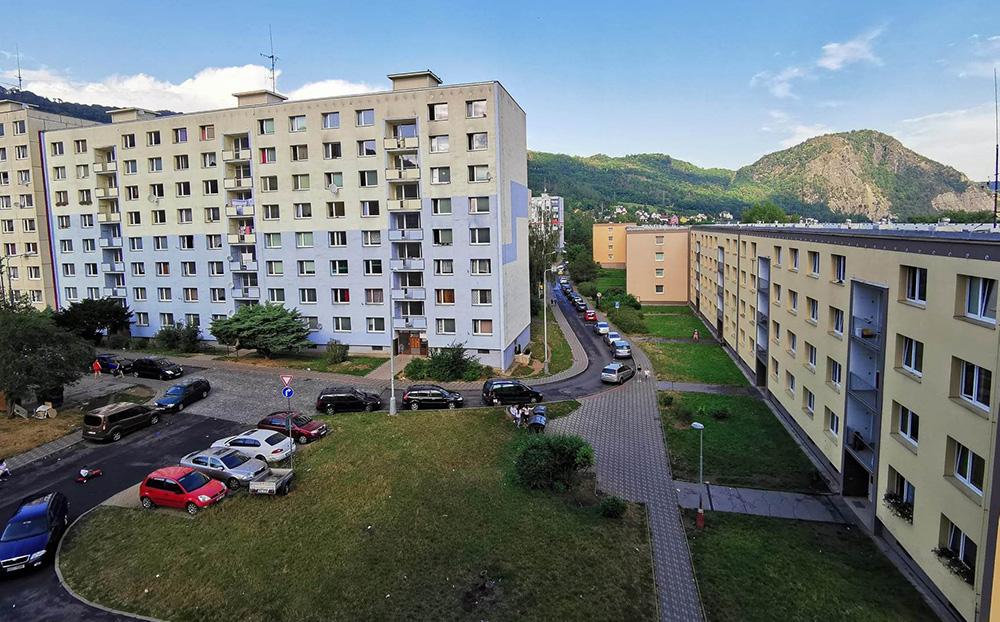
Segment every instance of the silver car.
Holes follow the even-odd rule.
[[[593,328],[594,332],[602,335],[607,333],[611,330],[609,324],[605,321],[599,321],[595,323]]]
[[[234,449],[220,448],[212,448],[191,453],[180,459],[180,465],[192,468],[210,477],[224,482],[231,489],[239,488],[269,469],[265,462],[245,456]]]
[[[604,335],[605,342],[609,349],[613,349],[615,342],[623,338],[618,331],[610,331]]]
[[[601,378],[602,382],[616,384],[621,384],[635,375],[635,369],[622,363],[615,362],[609,364],[602,369]]]
[[[619,339],[614,342],[613,347],[613,353],[615,358],[632,358],[632,353],[630,343],[627,341]]]

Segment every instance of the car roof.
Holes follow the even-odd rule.
[[[445,390],[444,388],[437,385],[429,384],[418,384],[409,386],[406,391],[425,390]]]
[[[158,469],[150,473],[148,477],[154,477],[176,479],[194,471],[190,467],[176,466],[170,466]]]
[[[619,368],[624,367],[626,366],[622,363],[618,362],[611,362],[607,364],[606,364],[604,368],[604,369],[611,368]]]
[[[603,325],[608,326],[608,322],[604,321],[599,321],[598,320],[597,325]]]
[[[186,387],[194,384],[200,382],[208,382],[203,378],[191,378],[183,380],[176,383],[169,388],[171,388],[175,386],[179,386]]]
[[[54,492],[49,492],[36,495],[31,495],[23,499],[19,508],[14,518],[26,518],[44,515],[49,505],[58,493]]]
[[[621,339],[617,339],[619,340],[615,340],[614,345],[617,347],[626,346],[630,346],[630,344],[627,340]]]
[[[268,438],[277,432],[270,430],[265,430],[254,428],[245,431],[235,436],[238,437],[250,437],[260,439]]]
[[[209,448],[192,452],[184,457],[184,459],[189,459],[200,456],[213,457],[221,457],[230,453],[239,453],[235,449],[223,447],[217,447],[215,448]]]
[[[132,402],[117,402],[100,407],[89,412],[88,415],[105,416],[116,413],[141,404],[137,404]]]

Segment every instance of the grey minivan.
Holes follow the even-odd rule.
[[[104,440],[117,441],[121,439],[123,435],[140,428],[158,423],[160,418],[160,413],[146,406],[129,402],[122,402],[107,405],[91,411],[84,416],[82,434],[84,439],[103,441]]]

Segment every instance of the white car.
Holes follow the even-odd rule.
[[[281,461],[289,457],[295,450],[295,445],[293,440],[283,434],[271,430],[251,429],[237,435],[217,440],[210,446],[214,448],[219,447],[231,448],[250,458],[261,460],[270,463]]]
[[[601,335],[607,334],[611,330],[608,322],[603,321],[599,321],[595,323],[593,328],[594,332]]]
[[[615,331],[610,331],[604,335],[605,342],[609,349],[613,349],[614,343],[622,338],[619,332]]]

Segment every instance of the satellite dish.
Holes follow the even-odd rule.
[[[331,183],[328,187],[328,190],[334,195],[338,195],[339,193],[340,187],[335,184]]]
[[[20,185],[27,187],[31,185],[31,183],[30,179],[26,179],[22,181],[21,180]]]
[[[147,198],[147,199],[150,203],[157,204],[158,206],[159,201],[159,197],[152,193],[150,193]]]

